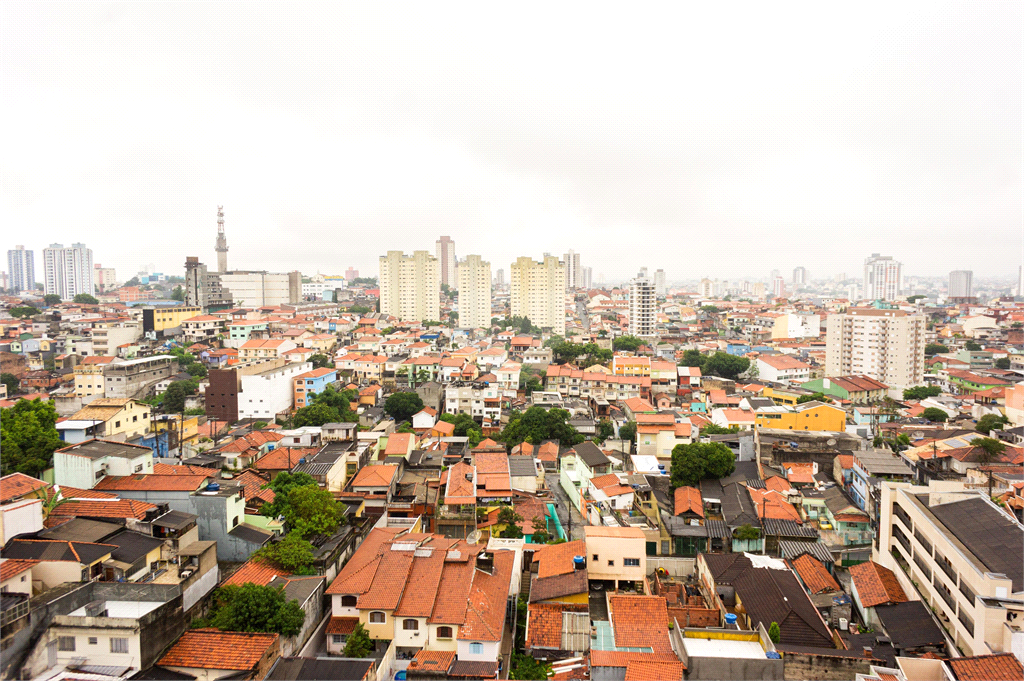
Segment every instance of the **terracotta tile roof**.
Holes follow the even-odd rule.
[[[133,518],[139,520],[144,519],[148,512],[156,510],[157,506],[148,502],[132,499],[97,499],[93,500],[85,499],[68,499],[51,510],[51,515],[59,516],[105,518]]]
[[[615,646],[620,647],[652,647],[655,654],[672,655],[672,650],[668,635],[668,615],[666,598],[656,596],[632,596],[614,595],[609,597],[609,612],[615,636]]]
[[[319,450],[316,446],[311,448],[291,447],[279,447],[257,459],[253,465],[255,469],[269,471],[289,471],[298,465],[302,458],[315,456]]]
[[[393,433],[389,436],[387,446],[384,452],[385,456],[394,455],[404,456],[409,450],[414,440],[414,435],[411,433]]]
[[[288,576],[290,572],[268,561],[253,557],[237,569],[221,586],[240,585],[247,583],[252,583],[262,586],[267,586],[276,576]]]
[[[1018,681],[1024,677],[1024,667],[1012,653],[1003,653],[972,657],[950,658],[947,663],[959,681]]]
[[[674,515],[680,515],[687,512],[693,512],[703,518],[704,514],[703,500],[700,491],[693,487],[684,486],[676,488],[674,492]]]
[[[160,462],[153,463],[153,474],[162,475],[197,475],[216,476],[218,471],[215,469],[191,465],[172,465]]]
[[[409,584],[416,586],[405,590],[397,607],[394,611],[394,617],[429,617],[433,610],[435,598],[438,594],[438,586],[440,582],[446,555],[445,547],[441,546],[431,552],[430,557],[416,557],[409,574]]]
[[[854,464],[854,459],[853,455],[849,454],[841,454],[836,457],[842,469],[852,469]]]
[[[808,554],[803,554],[791,562],[792,566],[811,593],[816,594],[841,591],[840,586],[820,561]]]
[[[863,607],[870,607],[890,603],[900,603],[909,601],[893,572],[872,560],[849,567],[849,572],[854,586]]]
[[[372,580],[367,591],[358,597],[357,605],[358,609],[370,609],[393,610],[397,607],[404,593],[413,561],[413,551],[405,551],[385,550],[381,556]]]
[[[585,541],[581,540],[577,540],[560,544],[547,545],[534,553],[534,562],[538,563],[538,577],[543,578],[572,572],[575,568],[573,560],[575,556],[587,556],[587,549]]]
[[[176,491],[194,491],[199,489],[209,477],[204,475],[173,475],[138,474],[127,476],[106,476],[95,485],[95,489],[115,491],[124,490]]]
[[[479,569],[474,571],[472,587],[469,594],[465,622],[460,628],[457,637],[460,640],[501,641],[503,636],[506,607],[515,554],[510,551],[493,551],[493,572],[489,574]]]
[[[685,670],[685,666],[679,661],[673,662],[663,661],[631,660],[627,663],[625,677],[625,681],[682,681]]]
[[[803,520],[795,507],[787,501],[780,493],[769,490],[755,489],[748,488],[749,495],[759,517],[764,518],[784,520],[790,520],[799,524],[803,524]]]
[[[379,563],[381,552],[387,548],[394,537],[402,531],[397,528],[374,528],[350,559],[346,562],[341,571],[325,592],[327,595],[338,594],[360,594],[365,592],[372,582],[373,576]]]
[[[475,569],[475,547],[460,542],[454,550],[461,554],[466,555],[468,559],[464,561],[454,561],[445,563],[438,589],[439,593],[446,594],[446,598],[437,598],[429,622],[433,624],[461,624],[465,623],[469,592],[472,586],[473,573]]]
[[[374,465],[364,467],[358,471],[352,483],[352,487],[389,487],[398,470],[398,466],[393,464],[387,464],[385,465]]]
[[[447,672],[455,661],[456,655],[455,651],[448,651],[420,649],[416,654],[408,666],[408,670],[412,670],[442,672]]]
[[[351,634],[359,622],[359,617],[331,617],[326,629],[325,633],[330,635],[337,634],[344,635]]]
[[[487,438],[483,440],[475,447],[472,449],[482,449],[480,450],[491,448],[500,447],[504,448],[504,445],[502,445],[490,438]]]
[[[678,663],[679,661],[675,654],[611,651],[591,650],[590,657],[591,667],[627,667],[629,663],[633,661]]]
[[[272,503],[276,497],[276,493],[271,489],[262,487],[270,482],[252,469],[250,469],[233,478],[232,482],[243,486],[246,500],[258,500],[264,503]]]
[[[534,648],[541,648],[560,651],[562,643],[563,612],[588,612],[588,606],[584,604],[554,603],[531,603],[528,607],[527,633],[525,647],[529,649]]]
[[[5,559],[0,564],[0,582],[3,582],[16,576],[29,569],[41,561],[38,560],[28,559]]]
[[[117,499],[119,495],[93,490],[85,490],[61,485],[52,487],[48,492],[48,498],[52,497],[54,493],[54,489],[58,489],[61,496],[65,499]]]
[[[766,489],[779,492],[787,492],[793,489],[789,482],[781,476],[773,475],[768,478],[764,481]]]
[[[0,503],[4,503],[46,487],[48,483],[21,473],[14,473],[0,478]]]
[[[277,642],[278,634],[230,632],[213,629],[194,629],[185,632],[181,637],[160,660],[158,664],[162,666],[210,669],[240,670],[250,670],[254,668],[269,648]]]

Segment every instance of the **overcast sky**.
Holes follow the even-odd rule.
[[[645,10],[632,4],[504,3],[16,2],[0,2],[3,101],[0,198],[5,250],[21,243],[39,252],[51,242],[84,241],[123,281],[149,262],[165,273],[182,274],[185,256],[196,255],[214,269],[217,204],[225,205],[230,268],[341,273],[349,266],[376,277],[378,256],[390,249],[429,249],[441,233],[453,236],[459,257],[476,252],[505,270],[516,256],[581,251],[583,263],[611,280],[632,276],[640,266],[666,269],[668,279],[763,277],[771,270],[807,266],[812,276],[861,275],[864,257],[877,251],[903,260],[905,275],[935,275],[972,267],[978,276],[1011,275],[1022,260],[1022,82],[1024,2],[892,3],[675,3]]]

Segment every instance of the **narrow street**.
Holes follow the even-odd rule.
[[[551,490],[556,502],[556,508],[559,516],[559,520],[569,535],[569,517],[570,511],[572,516],[571,529],[571,535],[566,540],[582,540],[584,536],[583,528],[586,523],[581,515],[571,502],[559,483],[559,475],[555,473],[546,473],[545,480],[547,487]]]
[[[590,324],[588,312],[585,303],[582,301],[577,301],[577,313],[582,325],[584,333],[590,333]]]

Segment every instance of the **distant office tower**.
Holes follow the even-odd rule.
[[[641,267],[638,274],[638,277],[643,278],[649,278],[648,268],[646,267]]]
[[[388,251],[387,255],[379,257],[380,271],[379,285],[380,289],[380,313],[396,316],[400,321],[439,321],[440,297],[440,271],[439,260],[426,251],[416,251],[410,256],[405,256],[402,251]]]
[[[504,287],[505,281],[504,270],[501,268],[499,268],[496,273],[495,284],[498,288]]]
[[[582,288],[581,275],[580,254],[570,249],[563,257],[563,261],[565,266],[566,288],[570,290],[578,288]]]
[[[876,253],[865,260],[863,290],[863,298],[870,300],[881,300],[890,301],[896,299],[902,288],[902,266],[900,262],[896,261],[890,256],[881,256]]]
[[[94,268],[94,285],[99,292],[106,292],[116,288],[116,274],[114,268],[103,268],[101,264],[96,264]]]
[[[752,294],[754,298],[762,300],[766,297],[766,287],[764,283],[760,282],[755,282],[753,286]]]
[[[801,266],[794,269],[793,274],[793,284],[796,286],[806,285],[809,280],[808,270],[804,267]]]
[[[666,279],[664,269],[656,269],[654,276],[654,284],[656,295],[663,298],[666,294]]]
[[[785,282],[782,276],[774,276],[772,282],[772,293],[775,298],[786,298],[786,293]]]
[[[190,306],[198,306],[206,310],[209,304],[207,297],[208,292],[207,267],[199,261],[198,257],[190,256],[185,259],[185,283],[184,287],[185,297],[185,305]]]
[[[1024,265],[1020,265],[1018,269],[1017,297],[1024,297]]]
[[[833,377],[863,374],[887,384],[891,390],[900,391],[923,383],[926,318],[922,315],[912,315],[900,310],[881,310],[857,308],[842,314],[832,314],[827,317],[826,348],[826,377]]]
[[[218,271],[222,273],[227,272],[227,256],[228,248],[224,228],[224,217],[223,206],[218,206],[218,231],[215,249],[217,253],[218,267]]]
[[[630,282],[629,291],[629,334],[644,337],[656,335],[656,313],[657,309],[655,284],[647,277],[638,277]]]
[[[510,267],[510,303],[512,316],[527,316],[533,325],[550,329],[552,333],[565,336],[565,266],[555,257],[547,255],[542,262],[537,262],[528,257],[520,257]]]
[[[781,275],[780,270],[774,268],[771,272],[770,279],[773,280],[777,277]]]
[[[592,267],[581,267],[582,277],[582,281],[579,287],[585,289],[590,289],[592,286],[593,276],[593,272]]]
[[[23,245],[19,245],[14,249],[8,251],[8,268],[9,278],[8,285],[11,292],[16,293],[23,291],[33,291],[35,287],[34,254],[33,250],[26,250]]]
[[[349,267],[346,271],[344,276],[346,281],[350,282],[359,277],[359,271],[353,268],[354,267]]]
[[[94,294],[94,272],[92,251],[80,243],[75,243],[69,248],[65,248],[60,244],[54,244],[43,250],[44,266],[44,285],[45,293],[59,295],[62,300],[69,300],[80,294]]]
[[[454,288],[458,285],[458,281],[456,272],[457,262],[455,251],[455,242],[448,236],[442,236],[435,242],[436,250],[436,258],[439,264],[440,279],[440,283]]]
[[[849,285],[847,291],[847,298],[851,303],[860,300],[859,291],[859,286],[855,283]]]
[[[959,300],[970,299],[973,295],[973,275],[972,271],[966,270],[951,271],[949,275],[948,296],[951,300]]]
[[[469,255],[459,262],[457,270],[458,278],[458,328],[489,328],[491,317],[491,266],[489,262],[483,261],[479,255]]]
[[[700,282],[699,287],[699,291],[700,297],[705,299],[713,297],[714,293],[714,282],[707,278],[703,278]]]

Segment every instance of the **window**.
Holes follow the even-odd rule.
[[[483,644],[478,642],[471,642],[469,648],[471,654],[478,655],[483,654]]]
[[[451,639],[453,636],[453,632],[452,627],[442,626],[437,628],[437,639]]]
[[[369,619],[370,623],[384,623],[386,620],[386,616],[384,612],[379,611],[375,611],[370,613]]]
[[[339,634],[333,634],[332,637],[333,643],[338,644],[344,643],[344,639],[343,635]]]
[[[115,423],[115,427],[120,427],[121,423],[120,421],[116,421]]]
[[[613,560],[608,560],[608,562],[607,562],[609,567],[614,567],[615,561]]]
[[[640,567],[640,559],[636,558],[624,558],[624,567]]]
[[[110,638],[110,653],[129,653],[128,638]]]
[[[91,645],[97,645],[98,643],[98,638],[96,637],[88,637],[88,644]]]
[[[595,562],[596,562],[600,559],[599,558],[598,554],[593,554],[592,556],[592,560]]]
[[[58,636],[58,651],[73,652],[76,650],[75,643],[75,637],[71,636]]]
[[[356,607],[357,601],[357,596],[346,595],[341,597],[341,607]]]
[[[404,619],[403,622],[403,630],[410,631],[418,631],[419,625],[418,621],[415,619]]]
[[[141,471],[143,467],[142,464],[141,464],[134,466],[134,472],[137,473]]]

